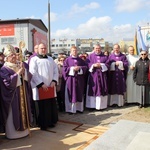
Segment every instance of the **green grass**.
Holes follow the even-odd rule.
[[[147,107],[143,109],[145,112],[150,112],[150,107]]]

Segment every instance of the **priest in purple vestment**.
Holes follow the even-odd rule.
[[[87,60],[88,65],[89,69],[89,74],[87,86],[86,102],[86,106],[87,108],[91,108],[99,110],[101,109],[105,109],[107,108],[108,92],[108,72],[109,66],[107,62],[108,57],[104,55],[101,51],[101,47],[100,44],[96,44],[95,46],[94,44],[94,50],[92,54],[90,54]]]
[[[38,53],[38,45],[36,45],[35,44],[34,49],[33,55],[30,56],[28,60],[28,64],[30,64],[31,57],[32,59],[35,55],[36,57]]]
[[[77,49],[74,45],[72,48],[71,46],[71,51],[70,55],[64,62],[63,71],[63,75],[66,82],[65,93],[65,110],[71,114],[76,113],[76,111],[83,112],[84,108],[84,95],[85,83],[85,79],[87,71],[87,66],[85,62],[79,57],[78,57],[77,53]]]
[[[18,63],[17,63],[15,50],[13,46],[9,45],[7,45],[4,51],[5,58],[5,62],[0,71],[1,82],[0,87],[2,90],[1,94],[2,98],[1,104],[2,106],[2,112],[4,120],[6,135],[6,137],[10,139],[14,139],[21,138],[27,136],[30,132],[29,127],[31,120],[31,112],[29,96],[28,91],[28,86],[30,82],[32,75],[30,74],[28,69],[24,66],[22,62]]]
[[[1,92],[1,87],[0,90],[0,98],[1,96],[0,101],[0,133],[4,133],[5,129],[4,128],[4,122],[2,112],[2,104],[1,106],[2,101]],[[1,76],[0,79],[0,85],[2,81],[1,80]]]
[[[109,60],[108,60],[110,64],[109,81],[109,86],[110,102],[110,106],[114,105],[123,106],[124,104],[124,94],[126,91],[126,79],[128,68],[128,61],[126,56],[120,52],[120,46],[117,44],[115,44],[113,48],[113,53],[109,56]]]

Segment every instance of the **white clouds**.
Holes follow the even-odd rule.
[[[146,0],[148,1],[145,1],[145,7],[146,5],[149,9],[150,4],[150,0]]]
[[[50,12],[50,21],[53,22],[57,20],[58,19],[58,15],[56,13]],[[48,14],[47,12],[44,16],[44,18],[47,22],[48,18]]]
[[[50,14],[50,18],[52,22],[57,20],[57,14],[52,12]]]
[[[69,16],[71,16],[75,14],[82,13],[90,10],[99,8],[100,7],[99,3],[94,2],[90,2],[92,3],[87,4],[82,7],[77,4],[74,4],[71,9],[69,13],[68,12]]]
[[[122,32],[126,31],[127,33],[129,29],[130,31],[131,27],[131,24],[127,24],[123,25],[119,25],[121,26],[117,25],[112,28],[115,30],[120,30]]]
[[[54,33],[52,33],[52,38],[56,38],[57,39],[65,37],[70,38],[76,38],[75,35],[75,30],[68,28],[67,28],[63,30],[58,29],[60,30],[58,30]]]
[[[105,31],[106,29],[107,31],[107,25],[108,27],[110,20],[111,22],[111,18],[108,16],[104,16],[106,17],[98,17],[100,18],[93,17],[90,19],[85,23],[79,25],[76,29],[72,29],[68,28],[63,30],[57,30],[54,34],[53,32],[53,36],[57,38],[61,37],[65,37],[63,36],[70,38],[89,38],[93,37],[93,38],[99,35]]]
[[[28,18],[29,18],[33,19],[38,18],[33,15],[29,17],[25,17]]]
[[[100,18],[93,17],[86,22],[87,23],[81,24],[79,25],[76,30],[77,30],[77,31],[80,35],[82,37],[86,37],[91,38],[89,37],[93,36],[91,37],[100,36],[101,33],[105,32],[106,29],[107,31],[107,25],[108,27],[111,20],[112,19],[108,16],[103,16],[105,17],[98,17]]]
[[[113,19],[109,16],[95,17],[98,15],[92,16],[94,17],[89,18],[89,20],[85,22],[81,22],[82,20],[83,19],[75,20],[75,15],[76,16],[79,15],[84,14],[84,17],[88,18],[92,14],[93,10],[100,8],[100,4],[95,2],[90,3],[83,6],[82,7],[77,4],[74,4],[71,8],[67,15],[66,13],[62,15],[64,16],[68,19],[68,15],[70,18],[69,20],[72,24],[74,21],[78,22],[78,24],[75,28],[71,28],[71,26],[68,22],[68,28],[67,26],[64,30],[60,28],[51,34],[52,38],[56,38],[57,39],[67,37],[68,39],[85,38],[103,38],[107,41],[112,42],[117,42],[123,39],[124,38],[134,38],[135,30],[135,24],[132,23],[133,25],[127,23],[123,24],[121,23],[122,19],[122,18],[117,20]],[[119,12],[132,12],[137,11],[143,8],[144,9],[148,7],[150,2],[149,0],[115,0],[116,4],[116,10]],[[105,10],[108,11],[104,14],[110,14],[109,10]],[[57,19],[57,14],[53,16]],[[112,25],[110,25],[115,23],[117,25],[113,26]],[[63,18],[62,16],[60,17],[59,15],[59,18]],[[85,14],[88,12],[87,16]],[[119,20],[120,22],[117,21]]]
[[[87,22],[81,24],[75,29],[65,28],[67,29],[62,30],[58,30],[54,33],[52,33],[52,38],[56,38],[57,39],[61,38],[66,37],[69,39],[74,38],[104,38],[106,41],[117,42],[123,39],[124,38],[132,38],[134,35],[134,31],[135,31],[131,25],[130,24],[120,25],[119,27],[119,25],[112,27],[111,28],[111,24],[110,26],[112,19],[108,16],[103,16],[105,17],[101,17],[97,18],[95,17],[90,18]]]
[[[138,21],[136,24],[137,27],[138,25],[141,26],[147,26],[148,24],[149,23],[150,23],[146,18],[146,20],[145,19]]]
[[[87,4],[82,7],[77,4],[74,4],[69,11],[61,14],[53,13],[55,12],[50,12],[50,18],[51,22],[54,22],[60,20],[66,20],[66,18],[69,19],[73,17],[77,14],[77,15],[83,13],[85,13],[98,8],[100,7],[99,3],[94,2],[90,2],[92,3]],[[48,19],[48,14],[47,12],[44,16],[44,19],[47,23]]]
[[[125,24],[121,25],[117,25],[113,27],[112,32],[113,38],[117,41],[123,40],[125,38],[134,38],[135,31],[135,27],[130,24]],[[107,38],[110,40],[112,39]]]
[[[95,27],[93,28],[97,27],[95,28],[99,27],[98,28],[103,25],[108,23],[112,20],[111,19],[109,16],[106,16],[102,17],[98,17],[100,18],[93,17],[90,19],[85,23],[80,25],[79,28],[86,28],[84,27],[88,28]]]
[[[116,2],[116,7],[115,7],[118,12],[124,12],[122,11],[132,12],[136,11],[144,7],[148,2],[145,0],[116,0],[115,4]]]

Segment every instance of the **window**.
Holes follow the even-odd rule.
[[[1,43],[3,44],[7,44],[8,42],[7,38],[1,38]]]
[[[16,39],[13,37],[10,37],[6,38],[1,38],[1,44],[9,44],[7,43],[11,44],[15,44],[16,43]]]

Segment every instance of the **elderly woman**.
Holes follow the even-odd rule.
[[[66,57],[62,55],[63,56],[58,57],[58,62],[57,63],[59,76],[59,80],[57,86],[57,100],[58,104],[60,113],[61,112],[65,110],[64,97],[64,91],[65,93],[64,89],[65,83],[63,76],[62,77],[63,64],[66,58]]]
[[[140,86],[141,86],[141,101],[139,106],[140,108],[144,106],[145,104],[149,104],[150,102],[148,102],[148,98],[146,98],[148,94],[146,90],[148,88],[149,90],[149,82],[148,77],[149,69],[150,61],[148,57],[148,52],[144,50],[143,49],[140,53],[140,59],[136,62],[134,71],[133,75],[133,79],[136,84]]]
[[[0,71],[0,75],[1,79],[0,87],[2,90],[1,94],[2,98],[1,102],[4,121],[6,134],[6,137],[10,139],[15,139],[24,137],[28,135],[29,133],[29,125],[31,118],[29,97],[28,96],[28,82],[30,82],[31,76],[31,75],[28,70],[24,67],[23,63],[21,62],[17,65],[16,55],[14,47],[10,45],[7,45],[4,51],[5,58],[5,62]]]

